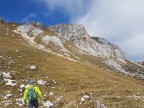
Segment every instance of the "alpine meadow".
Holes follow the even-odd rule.
[[[36,81],[36,85],[38,85],[43,95],[43,99],[40,103],[40,108],[144,108],[144,66],[140,63],[135,63],[131,61],[126,59],[124,53],[119,46],[109,42],[103,38],[90,36],[83,25],[75,24],[60,24],[52,26],[45,26],[38,22],[34,22],[22,24],[19,24],[15,22],[11,22],[7,23],[1,19],[0,22],[0,90],[0,108],[25,108],[26,106],[23,101],[23,93],[26,87],[27,87],[28,81],[32,79]]]

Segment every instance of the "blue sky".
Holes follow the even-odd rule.
[[[40,22],[44,24],[45,25],[53,25],[61,23],[70,23],[83,24],[90,35],[104,38],[113,43],[120,46],[120,47],[124,52],[127,58],[133,61],[139,61],[144,60],[144,25],[144,0],[0,0],[0,16],[2,16],[5,21],[10,22],[14,21],[15,22],[22,23],[34,21]]]
[[[10,22],[14,21],[15,22],[22,23],[34,21],[41,22],[46,25],[54,25],[60,23],[68,23],[69,21],[69,16],[66,14],[62,13],[58,11],[57,10],[53,12],[49,12],[49,10],[44,3],[40,2],[42,3],[40,3],[35,0],[21,0],[23,1],[19,0],[0,0],[0,16],[2,16],[5,21]]]

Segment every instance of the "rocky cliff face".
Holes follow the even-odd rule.
[[[140,61],[142,62],[137,62],[140,64],[144,66],[144,61]]]
[[[144,66],[144,61],[140,64]]]
[[[129,61],[125,59],[124,54],[120,48],[116,45],[113,44],[102,38],[98,37],[92,37],[88,34],[83,25],[73,24],[61,24],[53,26],[47,27],[40,25],[42,24],[36,23],[30,23],[22,25],[21,25],[16,28],[15,32],[19,33],[32,45],[38,48],[57,55],[69,59],[69,60],[80,61],[93,65],[97,65],[91,61],[96,61],[97,58],[101,58],[100,64],[101,63],[103,64],[102,65],[118,72],[120,72],[130,76],[142,79],[144,79],[144,67],[139,65],[135,63],[129,62]],[[82,57],[88,57],[88,55],[90,59],[85,59]],[[52,35],[47,31],[53,31]]]
[[[60,35],[64,37],[68,40],[70,40],[74,42],[75,42],[81,39],[86,40],[88,40],[90,37],[86,31],[83,25],[73,24],[61,24],[57,25],[49,27],[48,28],[52,30],[53,31],[54,31]]]
[[[85,29],[83,25],[73,24],[60,24],[58,25],[49,27],[49,29],[50,29],[66,39],[72,41],[76,44],[77,47],[86,52],[89,54],[96,56],[110,58],[114,58],[121,62],[125,63],[125,59],[124,54],[121,49],[117,46],[113,44],[112,44],[104,39],[103,38],[95,37],[91,38]]]

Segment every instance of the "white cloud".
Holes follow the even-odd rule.
[[[44,3],[50,11],[58,11],[62,13],[68,12],[66,13],[68,14],[72,17],[75,16],[79,16],[81,14],[86,12],[87,10],[88,5],[87,5],[91,0],[88,1],[84,0],[74,0],[76,1],[70,0],[35,0],[40,3]]]
[[[141,47],[144,46],[144,42],[141,40],[144,40],[144,33],[142,34],[144,26],[144,9],[143,4],[144,6],[144,1],[142,0],[94,0],[91,2],[93,2],[86,15],[82,16],[78,16],[77,18],[73,19],[72,18],[72,22],[80,23],[85,25],[86,28],[90,34],[96,36],[100,36],[109,40],[114,43],[119,45],[123,49],[126,54],[126,56],[132,60],[144,59],[144,48]]]
[[[32,19],[36,17],[36,14],[32,13],[30,14],[21,20],[21,22],[28,22]]]
[[[88,0],[75,0],[77,1],[69,0],[36,0],[39,1],[43,1],[47,6],[49,10],[54,11],[59,11],[63,13],[66,12],[70,15],[71,19],[70,23],[79,23],[85,25],[86,28],[90,35],[95,36],[99,36],[105,38],[110,41],[114,43],[119,45],[124,51],[126,54],[126,56],[132,60],[144,59],[144,48],[141,46],[144,46],[144,42],[141,40],[144,40],[143,36],[144,34],[143,30],[144,26],[144,0]]]
[[[139,61],[144,60],[144,49],[143,45],[144,45],[143,43],[144,39],[144,31],[143,33],[135,34],[132,35],[129,39],[125,40],[121,40],[121,43],[119,40],[119,44],[120,46],[124,51],[128,57],[129,58],[133,60]]]
[[[144,13],[144,6],[143,8],[144,1],[140,0],[139,1],[135,0],[93,0],[93,4],[89,9],[89,10],[86,15],[82,16],[81,18],[81,16],[76,19],[78,23],[82,23],[86,25],[91,34],[105,34],[103,35],[107,37],[108,35],[110,36],[114,35],[118,33],[124,32],[128,32],[128,31],[137,29],[137,27],[141,27],[142,24],[144,24],[144,16],[143,11]],[[90,26],[90,30],[89,28]]]

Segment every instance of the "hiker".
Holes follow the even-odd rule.
[[[38,108],[39,104],[38,102],[38,98],[40,98],[42,101],[42,94],[39,88],[40,87],[38,87],[34,85],[35,83],[35,81],[34,80],[30,80],[29,83],[28,89],[27,87],[25,91],[24,92],[24,96],[23,97],[25,104],[27,99],[28,101],[28,108],[34,108],[32,107],[37,108]]]

